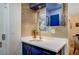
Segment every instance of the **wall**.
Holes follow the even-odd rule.
[[[79,9],[78,11],[79,7],[79,3],[69,3],[68,6],[68,15],[71,16],[78,16],[79,14]]]
[[[78,7],[79,9],[79,4],[78,3],[74,4],[76,3],[72,3],[68,4],[68,17],[69,15],[68,20],[68,36],[69,48],[69,54],[73,54],[74,45],[73,36],[74,35],[79,33],[79,27],[75,27],[75,23],[79,23],[79,12]],[[78,51],[77,49],[76,54],[79,54],[79,50]]]
[[[9,37],[9,47],[10,45],[9,50],[10,53],[8,54],[12,55],[10,54],[14,55],[19,54],[17,55],[22,54],[22,52],[21,48],[22,50],[21,45],[21,4],[19,3],[13,3],[9,4],[9,33],[10,31],[9,35],[10,39]]]
[[[73,36],[76,34],[79,34],[79,27],[77,27],[76,28],[75,23],[79,23],[79,16],[73,16],[69,17],[69,31],[68,35],[69,41],[69,54],[73,54],[74,44],[74,40]],[[77,50],[77,54],[79,54],[79,50]],[[74,22],[74,20],[75,20],[75,21]]]
[[[35,15],[36,15],[34,11],[29,8],[29,4],[25,3],[24,2],[21,6],[22,7],[21,10],[22,13],[21,14],[22,19],[21,17],[22,21],[21,19],[22,24],[21,27],[22,36],[27,36],[31,35],[32,28],[34,27],[36,23],[35,20]]]
[[[22,36],[27,36],[31,35],[31,31],[33,27],[33,25],[37,25],[36,21],[38,18],[37,17],[37,13],[33,12],[35,11],[30,10],[28,4],[22,4],[22,27],[21,25],[22,29],[21,33],[22,31]],[[57,27],[48,28],[51,29],[55,28],[55,33],[52,33],[52,30],[50,30],[46,32],[47,31],[42,31],[42,35],[47,36],[58,37],[67,38],[67,26],[61,26]],[[56,11],[56,13],[60,12],[58,11],[60,10]],[[55,13],[55,12],[54,11],[54,13]]]
[[[52,13],[48,13],[49,15],[53,15],[58,14],[60,15],[60,19],[63,20],[61,16],[65,13],[65,19],[66,26],[61,26],[55,27],[57,26],[49,27],[49,30],[46,32],[42,32],[42,35],[55,37],[66,38],[67,38],[67,14],[66,13],[68,12],[67,8],[67,4],[64,5],[66,6],[64,12],[64,13],[62,13],[63,9],[62,8],[51,12]],[[53,32],[54,31],[56,32]]]

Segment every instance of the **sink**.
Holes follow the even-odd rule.
[[[38,38],[31,38],[30,41],[44,41],[42,39]]]
[[[32,41],[44,41],[42,40],[29,40]]]
[[[41,40],[40,37],[38,36],[36,38],[33,38],[32,36],[24,37],[23,39],[26,39],[27,41],[29,41],[29,42],[43,42],[46,41],[46,39],[49,39],[46,37],[42,36]],[[28,39],[28,40],[27,39]]]

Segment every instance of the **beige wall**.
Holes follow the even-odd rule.
[[[37,15],[34,11],[30,10],[28,4],[22,4],[22,36],[27,36],[31,35],[31,31],[34,24],[36,24],[35,21],[37,20],[36,16],[37,18],[36,14]],[[57,37],[67,37],[67,26],[60,26],[58,27],[53,27],[51,28],[55,28],[55,33],[51,33],[52,30],[50,30],[47,32],[42,31],[42,35],[46,36]]]
[[[69,43],[68,41],[69,45],[68,44],[69,48],[69,54],[73,54],[74,43],[73,40],[73,35],[77,34],[78,32],[79,34],[79,27],[75,27],[75,23],[77,23],[78,22],[79,24],[79,9],[78,11],[79,7],[79,3],[69,3],[68,6],[68,39]],[[79,54],[79,51],[77,49],[77,54]]]
[[[63,38],[67,38],[67,28],[63,26],[58,26],[60,27],[53,27],[50,29],[49,27],[50,30],[46,32],[44,31],[42,31],[42,35],[52,37],[56,37]],[[53,33],[53,30],[55,30],[55,33]]]
[[[21,8],[22,15],[21,13],[22,17],[21,15],[22,20],[21,23],[22,21],[21,29],[22,31],[21,30],[22,36],[27,36],[31,35],[31,31],[33,27],[35,24],[35,12],[30,9],[29,8],[29,4],[22,3],[24,4],[21,5],[22,9]]]
[[[68,28],[69,26],[68,31],[69,44],[69,54],[73,54],[74,44],[73,38],[74,40],[73,35],[78,34],[79,34],[79,27],[77,27],[76,28],[75,23],[79,23],[79,16],[70,16],[69,19],[69,24]],[[77,54],[79,54],[79,51],[77,49]]]

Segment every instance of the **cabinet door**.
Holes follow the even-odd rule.
[[[32,55],[41,55],[42,51],[41,49],[34,47],[32,47]]]
[[[24,43],[22,43],[22,54],[25,55],[55,55],[55,53],[54,52],[50,52],[44,49],[31,45]]]
[[[51,53],[42,49],[36,47],[32,47],[32,55],[50,55]]]
[[[22,43],[22,54],[25,55],[30,55],[31,53],[31,46],[28,45],[24,43]]]

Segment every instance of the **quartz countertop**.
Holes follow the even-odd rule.
[[[65,45],[67,44],[67,38],[61,38],[49,37],[42,36],[42,39],[40,41],[38,36],[35,40],[32,36],[26,36],[28,37],[24,37],[20,38],[22,39],[22,43],[23,42],[34,45],[35,46],[37,46],[48,50],[58,53],[64,46]]]

